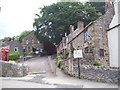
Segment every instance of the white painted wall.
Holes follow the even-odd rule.
[[[116,0],[114,3],[114,8],[115,14],[111,23],[110,24],[109,28],[111,28],[117,25],[118,25],[118,1]],[[120,1],[119,0],[119,2],[120,2]]]
[[[113,29],[112,28],[109,32],[108,30],[108,39],[109,51],[110,57],[109,55],[110,65],[112,67],[118,67],[118,27],[117,27]],[[110,28],[114,27],[114,26],[118,25],[118,2],[114,2],[115,14],[111,23],[109,27]]]
[[[109,55],[110,65],[112,67],[118,67],[118,27],[117,27],[115,28],[113,29],[115,30],[108,31],[108,41],[109,47],[109,51],[110,57]]]

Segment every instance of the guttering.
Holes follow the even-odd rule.
[[[119,24],[117,25],[116,25],[111,28],[107,29],[107,31],[109,31],[119,26],[120,26],[120,24]]]

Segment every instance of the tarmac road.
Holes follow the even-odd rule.
[[[15,78],[15,77],[2,78],[2,87],[7,88],[118,88],[118,85],[112,84],[103,83],[91,81],[85,80],[80,79],[68,76],[62,73],[61,70],[55,67],[55,60],[51,59],[48,59],[47,55],[46,57],[36,57],[26,61],[24,63],[28,65],[29,67],[29,75],[28,75],[24,77],[19,77]]]

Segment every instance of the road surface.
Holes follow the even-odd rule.
[[[45,87],[50,88],[118,88],[118,86],[114,84],[110,84],[95,82],[86,80],[82,80],[77,78],[71,77],[64,74],[60,71],[61,70],[55,67],[54,59],[50,59],[46,56],[47,57],[36,57],[29,60],[25,61],[25,65],[26,63],[29,67],[29,75],[28,75],[24,77],[18,77],[14,78],[12,77],[2,78],[2,87],[5,88],[47,88]]]

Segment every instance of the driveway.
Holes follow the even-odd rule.
[[[29,73],[35,73],[33,74],[37,73],[35,74],[41,73],[45,73],[50,70],[49,69],[48,57],[47,56],[45,57],[37,57],[30,59],[26,61],[25,60],[25,65],[26,63],[29,67],[29,71],[30,69]]]
[[[55,63],[55,59],[53,59],[49,56],[45,56],[47,57],[37,57],[29,60],[25,62],[30,68],[30,73],[36,75],[34,78],[35,79],[28,80],[30,81],[40,83],[46,83],[48,84],[57,85],[61,87],[69,87],[74,88],[72,87],[81,88],[79,87],[83,88],[81,87],[86,88],[106,88],[104,87],[109,88],[117,88],[118,86],[114,84],[110,84],[97,82],[87,80],[83,80],[76,78],[68,76],[61,72],[61,70],[56,67]]]

